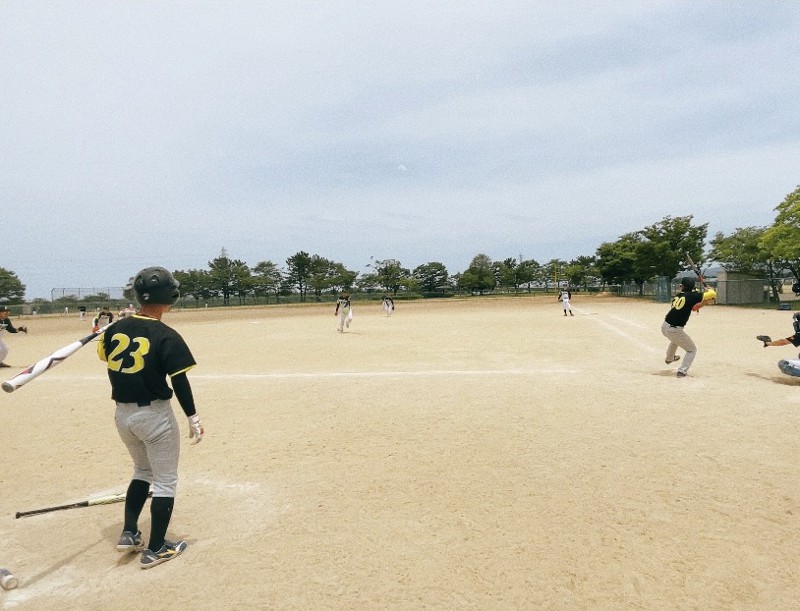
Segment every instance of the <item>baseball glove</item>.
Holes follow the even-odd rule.
[[[28,334],[28,330],[26,326],[19,326],[17,327],[18,331]]]
[[[772,341],[770,336],[764,335],[758,335],[757,337],[756,335],[756,339],[763,342],[765,349],[767,346],[767,342],[771,342]]]

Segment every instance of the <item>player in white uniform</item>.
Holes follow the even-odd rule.
[[[574,316],[572,311],[570,301],[571,297],[571,293],[568,289],[563,289],[559,294],[558,299],[562,301],[564,313],[564,316],[571,315],[569,316]]]
[[[344,329],[349,327],[353,317],[352,307],[349,295],[347,292],[342,292],[337,300],[335,312],[335,316],[338,316],[337,330],[344,333]]]

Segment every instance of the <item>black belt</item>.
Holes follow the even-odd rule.
[[[683,328],[683,326],[669,325],[670,328]]]

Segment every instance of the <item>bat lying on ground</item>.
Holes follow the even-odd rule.
[[[113,323],[109,323],[91,334],[57,350],[50,355],[41,359],[18,374],[10,379],[2,383],[2,389],[6,392],[10,393],[34,379],[46,371],[56,366],[62,362],[92,340],[100,335]]]
[[[19,512],[16,513],[16,518],[26,517],[46,513],[62,510],[100,505],[110,504],[125,501],[126,497],[125,493],[115,494],[97,497],[73,503],[27,511]],[[148,492],[148,497],[152,496],[152,492]]]

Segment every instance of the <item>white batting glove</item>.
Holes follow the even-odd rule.
[[[193,445],[198,443],[201,441],[204,434],[204,428],[197,414],[188,417],[189,431],[189,436]]]

